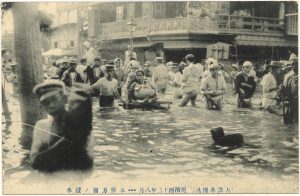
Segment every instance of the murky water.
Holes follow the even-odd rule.
[[[198,108],[189,107],[181,108],[177,106],[179,101],[174,99],[170,110],[166,111],[154,110],[150,111],[134,110],[125,110],[120,107],[116,109],[99,109],[97,98],[94,100],[93,111],[93,133],[95,137],[94,160],[94,171],[82,179],[90,178],[97,179],[109,174],[118,179],[138,179],[142,181],[147,178],[164,177],[173,178],[192,177],[196,179],[204,177],[229,178],[236,179],[242,176],[254,176],[258,178],[275,179],[279,182],[289,180],[298,185],[299,162],[298,155],[298,125],[283,125],[281,116],[270,114],[256,109],[236,111],[234,105],[234,97],[229,91],[225,98],[223,111],[206,111],[203,99],[198,97]],[[33,171],[26,163],[21,165],[21,160],[28,152],[17,143],[20,133],[20,127],[19,123],[14,123],[9,130],[3,134],[3,162],[4,178],[11,179],[15,182],[24,182],[30,176],[47,178],[51,175]],[[243,134],[246,145],[241,148],[235,149],[212,147],[212,140],[209,129],[223,126],[226,134],[239,133]],[[18,104],[16,99],[10,98],[10,109],[18,111]],[[257,109],[260,100],[258,94],[253,103]],[[170,92],[162,99],[171,100]],[[20,118],[15,113],[14,118]]]

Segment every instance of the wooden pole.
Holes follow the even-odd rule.
[[[21,116],[22,122],[31,125],[35,125],[36,121],[41,118],[45,117],[45,112],[42,111],[39,105],[38,100],[33,94],[32,90],[35,85],[43,81],[42,59],[41,52],[41,36],[39,27],[38,8],[38,3],[17,2],[13,4],[12,9],[14,25],[15,46],[15,50],[17,63],[17,72],[19,80],[20,98]],[[23,129],[20,141],[24,148],[29,149],[31,145],[32,139],[32,128],[28,126],[23,126]]]

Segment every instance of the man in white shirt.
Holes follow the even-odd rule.
[[[155,69],[152,77],[153,81],[153,82],[156,86],[157,92],[160,93],[165,94],[166,89],[168,81],[169,81],[169,75],[168,70],[166,66],[163,62],[163,58],[161,57],[156,57],[156,61],[158,65],[157,65]]]
[[[87,59],[82,57],[80,60],[80,64],[78,66],[77,64],[76,70],[81,77],[84,83],[87,83],[87,75],[85,71],[87,68]]]
[[[201,90],[202,90],[207,102],[207,109],[211,109],[220,110],[222,109],[222,99],[223,95],[226,91],[227,90],[226,83],[223,76],[222,76],[218,73],[220,68],[218,64],[211,64],[210,66],[210,70],[211,74],[208,75],[202,82],[201,86]]]
[[[199,67],[198,66],[194,64],[194,55],[190,54],[188,54],[185,58],[187,65],[187,67],[183,70],[182,85],[183,97],[180,105],[178,106],[183,107],[184,107],[189,103],[187,102],[191,101],[192,106],[196,106],[195,101],[197,97],[198,88],[198,84],[200,77]]]
[[[59,79],[59,77],[57,73],[58,72],[58,68],[55,61],[53,61],[52,64],[53,65],[49,68],[48,73],[49,77],[52,79]]]
[[[268,112],[273,113],[277,113],[276,106],[276,98],[278,91],[280,88],[277,83],[276,76],[280,74],[281,69],[282,65],[280,62],[277,62],[273,61],[270,66],[270,72],[266,75],[265,80],[266,81],[262,84],[263,86],[263,90],[262,107],[266,109]]]
[[[95,49],[95,48],[92,47],[90,42],[86,41],[83,44],[85,49],[85,53],[84,56],[87,60],[87,65],[89,65],[93,64],[94,60],[94,59],[97,55],[97,53]]]
[[[112,65],[107,65],[106,68],[106,73],[105,77],[101,78],[94,84],[91,87],[94,91],[95,92],[99,91],[99,103],[100,107],[113,107],[114,105],[114,99],[115,97],[120,98],[120,96],[117,89],[118,83],[118,81],[117,80],[113,78],[114,70],[114,66]]]
[[[172,63],[171,68],[172,70],[172,74],[170,74],[171,84],[174,88],[173,94],[173,98],[180,99],[181,99],[183,94],[182,91],[181,87],[182,85],[182,79],[183,75],[179,72],[179,64],[175,63]]]

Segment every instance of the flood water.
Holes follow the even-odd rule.
[[[94,170],[88,173],[74,172],[59,172],[52,174],[46,174],[32,170],[26,160],[21,162],[28,152],[18,142],[21,133],[20,124],[16,122],[7,130],[3,130],[3,155],[4,189],[8,193],[67,193],[64,188],[42,189],[31,189],[13,188],[11,184],[15,183],[26,186],[33,181],[38,187],[48,183],[65,184],[61,187],[76,186],[80,183],[89,187],[98,185],[99,189],[105,185],[109,187],[125,183],[125,185],[137,188],[141,186],[186,186],[190,193],[197,193],[194,188],[208,186],[224,186],[229,188],[232,193],[255,193],[274,192],[293,193],[298,192],[299,164],[298,124],[284,125],[281,116],[266,113],[257,109],[261,97],[258,92],[253,100],[255,109],[235,111],[235,98],[230,89],[224,99],[224,106],[223,111],[212,111],[206,110],[203,98],[198,95],[197,101],[198,109],[190,106],[183,108],[178,107],[179,100],[172,100],[170,91],[161,99],[174,101],[168,111],[155,110],[145,111],[139,109],[127,110],[120,107],[116,109],[99,109],[98,100],[94,98],[93,111],[93,132],[95,140],[94,155]],[[213,142],[210,133],[210,129],[221,126],[225,129],[225,134],[240,133],[244,136],[245,145],[241,148],[233,149],[217,146],[212,146]],[[19,107],[17,97],[9,96],[9,106],[15,121],[19,120]]]

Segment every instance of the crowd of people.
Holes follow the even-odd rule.
[[[237,108],[253,108],[252,99],[258,84],[258,78],[251,61],[244,61],[239,65],[232,65],[233,70],[229,75],[225,70],[223,64],[212,58],[208,58],[204,65],[195,62],[195,57],[192,53],[185,56],[184,61],[176,63],[172,62],[165,63],[162,57],[155,57],[155,68],[150,70],[151,62],[147,61],[142,65],[136,60],[136,54],[129,48],[125,53],[126,56],[124,64],[120,58],[108,61],[96,55],[91,63],[87,65],[87,59],[83,56],[78,63],[76,59],[64,57],[60,62],[60,67],[54,61],[51,68],[48,71],[49,78],[61,80],[68,89],[75,83],[84,83],[90,85],[95,95],[99,95],[99,103],[100,107],[112,107],[116,98],[120,99],[123,103],[140,102],[151,103],[158,100],[157,94],[165,94],[168,88],[173,88],[173,99],[181,99],[179,106],[184,108],[190,101],[192,106],[197,106],[195,101],[200,93],[206,99],[206,109],[222,110],[223,97],[227,90],[228,80],[232,79],[232,83],[234,92],[237,96],[236,103]],[[278,96],[286,89],[291,78],[297,75],[297,71],[298,61],[296,56],[291,56],[289,66],[285,66],[280,62],[274,61],[265,63],[264,74],[260,83],[263,90],[261,105],[266,111],[274,113],[278,112]],[[284,76],[284,80],[279,78],[283,76],[283,67],[292,70]]]
[[[62,169],[78,169],[83,170],[91,168],[93,163],[91,132],[92,128],[92,95],[99,96],[99,107],[114,107],[116,98],[125,104],[137,102],[147,104],[157,103],[160,97],[171,89],[173,93],[173,99],[177,99],[180,107],[186,107],[190,102],[192,106],[196,106],[196,100],[200,94],[204,97],[206,108],[212,110],[222,110],[224,97],[228,90],[227,85],[233,85],[233,91],[236,95],[236,108],[253,108],[252,99],[258,85],[262,85],[262,98],[260,107],[271,113],[278,113],[278,107],[283,107],[286,114],[285,122],[298,122],[298,59],[296,55],[292,55],[285,67],[282,62],[270,61],[265,64],[260,84],[254,67],[250,61],[244,61],[232,66],[233,71],[229,74],[225,71],[224,66],[217,59],[209,58],[203,64],[197,63],[193,54],[187,54],[182,62],[169,62],[165,63],[163,57],[155,57],[155,69],[152,62],[146,61],[143,66],[138,60],[130,45],[125,53],[124,64],[120,58],[108,61],[96,55],[92,58],[92,51],[88,61],[87,56],[77,59],[64,57],[58,61],[53,61],[47,70],[45,76],[47,80],[34,88],[33,92],[39,99],[41,105],[51,118],[40,120],[35,125],[30,157],[33,168],[44,171],[54,171]],[[11,63],[6,65],[5,70],[12,70],[12,74],[15,74],[15,64]],[[49,130],[50,134],[41,130]]]
[[[124,66],[120,58],[107,61],[96,56],[93,63],[88,65],[86,58],[81,58],[78,66],[75,59],[62,58],[60,68],[54,62],[49,70],[50,78],[58,80],[49,80],[39,84],[33,89],[33,93],[37,95],[43,108],[52,117],[38,121],[35,126],[30,157],[33,168],[50,172],[63,169],[78,169],[83,170],[92,168],[93,162],[91,134],[92,124],[92,103],[91,94],[99,95],[99,107],[113,107],[115,98],[121,99],[125,102],[141,101],[143,103],[155,103],[158,99],[157,94],[165,94],[167,89],[173,87],[173,99],[181,99],[179,107],[185,107],[190,101],[192,106],[196,106],[196,100],[199,93],[204,95],[207,109],[221,110],[223,97],[227,90],[225,79],[228,75],[216,59],[209,58],[204,66],[195,62],[194,54],[188,54],[185,58],[185,62],[169,62],[165,64],[162,57],[156,57],[156,66],[152,73],[149,69],[149,61],[142,67],[135,58],[130,58],[129,65]],[[283,94],[282,98],[289,107],[290,121],[298,121],[298,61],[296,56],[290,59],[290,69],[282,75],[282,62],[271,62],[265,66],[265,74],[261,81],[263,92],[261,107],[270,112],[276,112],[279,91]],[[252,108],[252,98],[258,85],[255,72],[250,61],[244,61],[239,72],[239,65],[233,72],[233,88],[237,96],[236,104],[237,108]],[[39,131],[40,129],[49,130],[52,134]],[[282,86],[280,82],[280,76],[284,76]],[[64,92],[67,88],[69,92],[67,97]],[[64,108],[67,103],[68,109]]]

